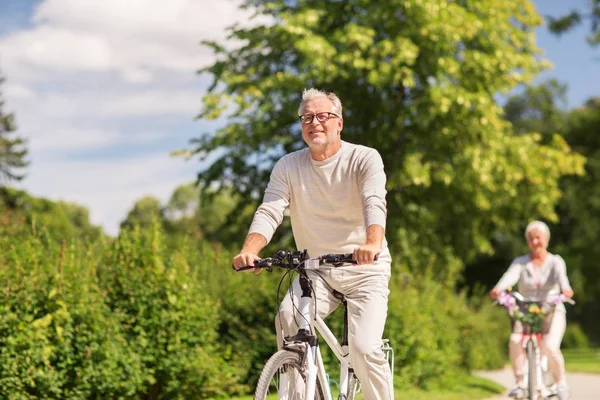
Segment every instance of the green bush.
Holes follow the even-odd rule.
[[[57,241],[40,229],[27,235],[22,229],[3,226],[0,239],[0,280],[2,288],[0,306],[0,392],[9,398],[22,399],[98,399],[111,398],[134,399],[157,399],[206,398],[226,395],[240,390],[237,383],[239,373],[223,359],[216,330],[220,323],[220,304],[208,295],[201,281],[194,281],[192,271],[181,253],[162,253],[160,233],[156,230],[145,233],[137,231],[127,233],[110,245],[86,246],[80,243],[57,245]]]
[[[204,286],[191,278],[191,267],[180,253],[167,254],[162,247],[161,232],[157,228],[143,233],[138,230],[124,231],[104,260],[104,265],[98,272],[100,284],[106,291],[106,303],[112,311],[123,315],[122,330],[133,351],[141,356],[144,386],[139,392],[140,397],[153,399],[205,398],[224,394],[235,388],[236,372],[219,356],[217,344],[217,328],[219,324],[219,305],[206,295]]]
[[[0,305],[0,392],[12,398],[23,399],[45,398],[52,399],[78,399],[116,397],[131,397],[141,383],[137,372],[140,368],[137,355],[126,348],[126,343],[119,331],[119,319],[103,304],[103,294],[94,282],[93,269],[85,267],[92,264],[88,254],[80,252],[76,246],[57,246],[55,241],[46,234],[30,235],[26,240],[14,240],[8,247],[6,239],[1,241],[0,274],[2,285],[2,298]]]
[[[125,230],[114,240],[102,237],[84,242],[73,239],[73,235],[31,224],[19,213],[5,213],[0,221],[0,393],[12,399],[107,399],[167,399],[228,397],[251,392],[266,360],[276,349],[274,317],[288,282],[283,283],[278,300],[277,290],[284,271],[263,272],[257,276],[250,273],[234,273],[231,268],[232,253],[216,243],[198,242],[196,237],[163,238],[161,229],[156,226],[142,230],[135,227]],[[432,274],[405,274],[399,265],[394,265],[386,333],[396,352],[396,383],[401,386],[452,387],[468,370],[499,366],[503,362],[508,334],[501,310],[493,308],[489,301],[471,302],[454,290],[453,273],[446,273],[442,281]],[[334,333],[341,333],[341,316],[339,312],[327,319]],[[329,354],[324,354],[326,364],[337,368],[337,361]]]
[[[503,336],[498,332],[506,333],[498,329],[497,315],[487,305],[478,310],[469,306],[464,295],[455,293],[453,289],[436,280],[430,275],[412,276],[408,274],[399,274],[397,278],[392,280],[386,333],[390,339],[396,355],[396,383],[401,386],[417,386],[427,389],[441,386],[446,387],[453,387],[462,373],[475,369],[501,366],[504,359]]]
[[[283,270],[275,269],[270,273],[263,270],[258,276],[251,273],[237,273],[232,270],[231,265],[232,253],[222,252],[218,249],[210,262],[196,261],[198,279],[203,281],[211,298],[219,298],[220,308],[219,341],[224,350],[228,362],[240,370],[239,380],[247,392],[252,390],[266,361],[277,349],[275,326],[275,318],[278,308],[278,285],[284,274]],[[283,298],[288,286],[285,281],[280,290],[279,301]],[[210,254],[205,245],[203,254]]]
[[[563,336],[562,347],[565,348],[590,348],[590,343],[588,338],[578,323],[570,322],[567,325],[564,337]]]
[[[74,238],[81,240],[97,241],[103,238],[103,233],[101,228],[91,224],[89,220],[89,212],[84,206],[62,201],[56,202],[43,198],[36,198],[23,191],[12,188],[0,186],[0,225],[10,223],[18,226],[22,233],[34,233],[38,230],[47,231],[59,243],[63,240],[70,240]]]

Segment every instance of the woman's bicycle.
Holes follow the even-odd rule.
[[[299,274],[302,293],[298,306],[299,318],[299,329],[295,335],[285,338],[281,349],[271,356],[263,368],[254,395],[254,400],[264,400],[268,398],[314,400],[332,400],[333,396],[319,347],[319,341],[315,331],[316,329],[340,362],[340,372],[338,400],[353,400],[360,389],[360,384],[354,372],[349,354],[348,337],[348,318],[346,302],[342,294],[335,292],[334,295],[340,299],[344,309],[344,328],[340,343],[316,311],[311,280],[308,275],[308,271],[315,271],[325,266],[335,267],[346,264],[356,264],[351,254],[330,254],[311,259],[306,251],[280,251],[276,252],[273,257],[257,260],[253,266],[240,267],[237,271],[258,268],[263,268],[271,272],[274,267],[295,271]],[[390,364],[393,377],[393,352],[388,340],[383,340],[382,348]]]
[[[541,349],[542,335],[547,332],[556,305],[565,302],[576,304],[563,294],[552,291],[544,298],[526,298],[516,291],[508,291],[500,294],[497,300],[498,303],[507,309],[512,318],[521,322],[523,329],[521,333],[522,337],[521,343],[526,352],[526,362],[524,380],[524,394],[523,399],[536,400],[548,399],[557,395],[555,386],[549,377],[547,359],[542,354]]]

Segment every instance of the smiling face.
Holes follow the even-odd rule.
[[[548,245],[549,239],[544,233],[537,229],[533,229],[527,233],[527,243],[532,255],[536,256],[537,255],[542,255],[546,250]]]
[[[337,152],[341,146],[341,133],[343,126],[343,119],[337,116],[338,114],[334,109],[332,102],[327,97],[318,97],[305,102],[304,109],[302,115],[310,115],[314,116],[320,113],[330,113],[328,119],[321,123],[315,116],[310,123],[305,124],[301,124],[303,138],[308,145],[314,158],[318,155],[320,159],[328,158]]]

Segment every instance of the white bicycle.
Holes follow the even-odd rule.
[[[526,354],[526,359],[524,381],[524,396],[516,399],[541,400],[557,396],[556,386],[552,380],[548,365],[547,357],[542,354],[541,348],[542,338],[552,317],[556,304],[566,302],[574,305],[576,303],[562,294],[552,291],[544,298],[524,298],[520,293],[513,291],[500,293],[497,303],[505,307],[513,318],[521,321],[523,329],[521,333],[522,338],[521,342]]]
[[[315,330],[319,333],[340,362],[339,389],[338,400],[353,400],[360,389],[360,384],[355,374],[349,357],[348,334],[348,319],[346,302],[342,294],[335,292],[344,308],[344,326],[342,340],[338,340],[317,312],[313,299],[312,283],[306,271],[317,270],[324,265],[337,266],[350,263],[355,264],[351,254],[330,254],[315,258],[310,258],[306,251],[302,252],[279,251],[271,258],[266,258],[256,261],[254,266],[240,267],[238,271],[256,268],[265,268],[270,272],[274,266],[299,272],[302,295],[298,304],[299,316],[299,329],[295,335],[284,339],[282,349],[273,354],[263,368],[255,391],[254,400],[262,400],[273,398],[292,400],[333,400],[329,377],[326,372]],[[390,365],[391,374],[393,378],[393,351],[388,340],[383,340],[382,349]]]

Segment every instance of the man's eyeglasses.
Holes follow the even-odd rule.
[[[321,113],[313,114],[307,114],[299,116],[299,117],[301,124],[311,124],[316,116],[317,121],[321,123],[325,123],[326,122],[331,118],[335,117],[336,118],[340,118],[340,116],[334,113],[328,112],[319,112]]]

